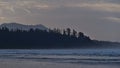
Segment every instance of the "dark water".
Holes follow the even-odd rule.
[[[35,50],[31,49],[33,50],[0,50],[0,59],[19,59],[28,60],[39,61],[50,62],[65,63],[76,63],[91,64],[120,64],[120,49],[47,49],[39,50]]]

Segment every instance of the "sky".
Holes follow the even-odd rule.
[[[84,32],[85,34],[89,36],[93,39],[103,40],[110,41],[116,41],[120,42],[120,4],[120,0],[0,0],[0,24],[5,23],[15,22],[23,24],[42,24],[48,27],[53,28],[62,28],[60,29],[66,28],[70,28],[75,29],[78,31]]]

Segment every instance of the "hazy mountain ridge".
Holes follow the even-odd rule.
[[[16,30],[17,29],[24,30],[37,29],[43,30],[47,30],[48,28],[41,24],[33,25],[27,25],[15,23],[4,23],[0,25],[0,28],[5,27],[6,27],[10,30]]]

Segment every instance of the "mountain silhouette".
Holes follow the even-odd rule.
[[[10,30],[18,30],[16,29],[24,30],[37,29],[43,30],[47,30],[48,28],[41,24],[33,25],[27,25],[16,23],[4,23],[0,25],[0,28],[5,27],[9,29]]]

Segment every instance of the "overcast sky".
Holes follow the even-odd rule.
[[[89,36],[93,39],[103,40],[114,41],[120,41],[120,0],[0,0],[0,23],[3,23],[16,22],[24,24],[42,24],[48,27],[54,28],[55,27],[62,28],[66,28],[68,27],[76,29],[78,31],[84,32],[85,34]]]

